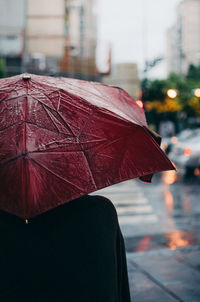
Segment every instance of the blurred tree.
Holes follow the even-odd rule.
[[[0,59],[0,78],[2,78],[6,76],[6,68],[4,60],[1,58]]]
[[[194,66],[192,63],[189,67],[188,72],[186,76],[186,79],[190,81],[199,82],[200,82],[200,66]]]
[[[183,107],[179,102],[177,98],[172,100],[172,99],[167,98],[163,101],[165,102],[157,101],[153,101],[151,105],[152,106],[151,108],[156,110],[156,111],[159,115],[160,113],[175,112],[179,112]]]
[[[178,120],[180,116],[193,117],[200,116],[200,98],[194,96],[192,91],[196,88],[200,88],[200,68],[190,64],[187,75],[185,77],[172,73],[165,79],[160,80],[160,79],[153,80],[145,79],[141,82],[143,95],[142,98],[146,112],[148,122],[158,125],[161,120],[166,119],[173,120],[178,125],[179,121]],[[169,99],[166,93],[169,88],[176,89],[178,92],[178,96],[174,99]]]
[[[166,80],[155,80],[151,81],[147,79],[144,79],[142,82],[142,90],[143,94],[142,98],[143,102],[148,101],[160,100],[164,100],[165,99],[166,87]]]
[[[194,112],[192,112],[193,114],[191,115],[196,116],[200,116],[200,102],[199,98],[195,97],[192,97],[189,101],[189,106],[192,111]]]

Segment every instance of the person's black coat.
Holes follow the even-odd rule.
[[[119,226],[115,209],[113,205],[108,199],[98,196],[87,196],[82,197],[32,219],[28,224],[18,218],[0,211],[0,302],[21,302],[25,301],[32,302],[49,301],[60,302],[130,302],[130,298],[127,271],[126,259],[123,238]]]

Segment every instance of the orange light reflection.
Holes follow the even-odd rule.
[[[136,250],[138,252],[147,251],[149,249],[149,245],[151,241],[151,236],[146,236],[140,240],[138,246]]]
[[[187,237],[184,231],[175,231],[171,233],[169,233],[165,235],[168,240],[167,245],[171,250],[174,250],[191,245],[191,238],[185,238]],[[191,237],[190,235],[189,237]]]
[[[136,100],[137,105],[141,108],[143,108],[143,102],[140,100]]]
[[[176,136],[172,136],[174,137],[171,137],[171,141],[174,145],[175,144],[178,142],[178,138]]]
[[[189,147],[187,147],[184,151],[184,155],[189,157],[191,155],[192,151],[193,150]]]
[[[176,171],[172,170],[168,171],[163,172],[162,177],[162,181],[163,179],[164,184],[170,185],[176,182],[177,178],[177,174]]]
[[[169,211],[173,211],[174,205],[173,196],[171,192],[167,190],[167,191],[164,192],[164,199],[166,207]]]
[[[194,171],[194,175],[198,177],[200,176],[200,169],[198,168],[197,167]]]

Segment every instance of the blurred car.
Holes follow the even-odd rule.
[[[187,138],[192,135],[192,130],[188,129],[187,129],[185,130],[184,130],[176,136],[166,137],[164,137],[162,138],[161,147],[167,155],[170,151],[171,151],[174,145],[179,141],[181,141]]]
[[[164,151],[167,155],[171,150],[172,143],[171,141],[171,137],[163,137],[161,143],[161,147]]]
[[[168,155],[170,159],[175,165],[177,168],[177,172],[181,175],[194,175],[199,176],[200,174],[200,129],[196,129],[191,131],[193,132],[188,136],[179,140],[178,141],[171,150],[171,151]]]
[[[195,136],[198,133],[200,133],[200,129],[196,128],[198,129],[186,129],[182,131],[178,134],[176,136],[168,137],[164,137],[162,138],[161,147],[165,152],[167,154],[172,151],[173,148],[177,143],[182,142],[190,138]]]

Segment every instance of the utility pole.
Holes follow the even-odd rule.
[[[26,72],[27,70],[28,53],[27,44],[27,11],[28,5],[27,1],[29,0],[24,0],[24,31],[23,40],[24,38],[23,43],[23,50],[22,65],[21,70],[22,68],[22,73]]]
[[[178,71],[181,76],[182,76],[182,61],[183,57],[182,44],[182,15],[180,15],[178,19]]]
[[[148,58],[148,0],[142,0],[142,4],[143,20],[142,24],[143,42],[143,59],[144,63],[143,74],[143,78],[148,78],[148,71],[146,67],[146,65]]]

